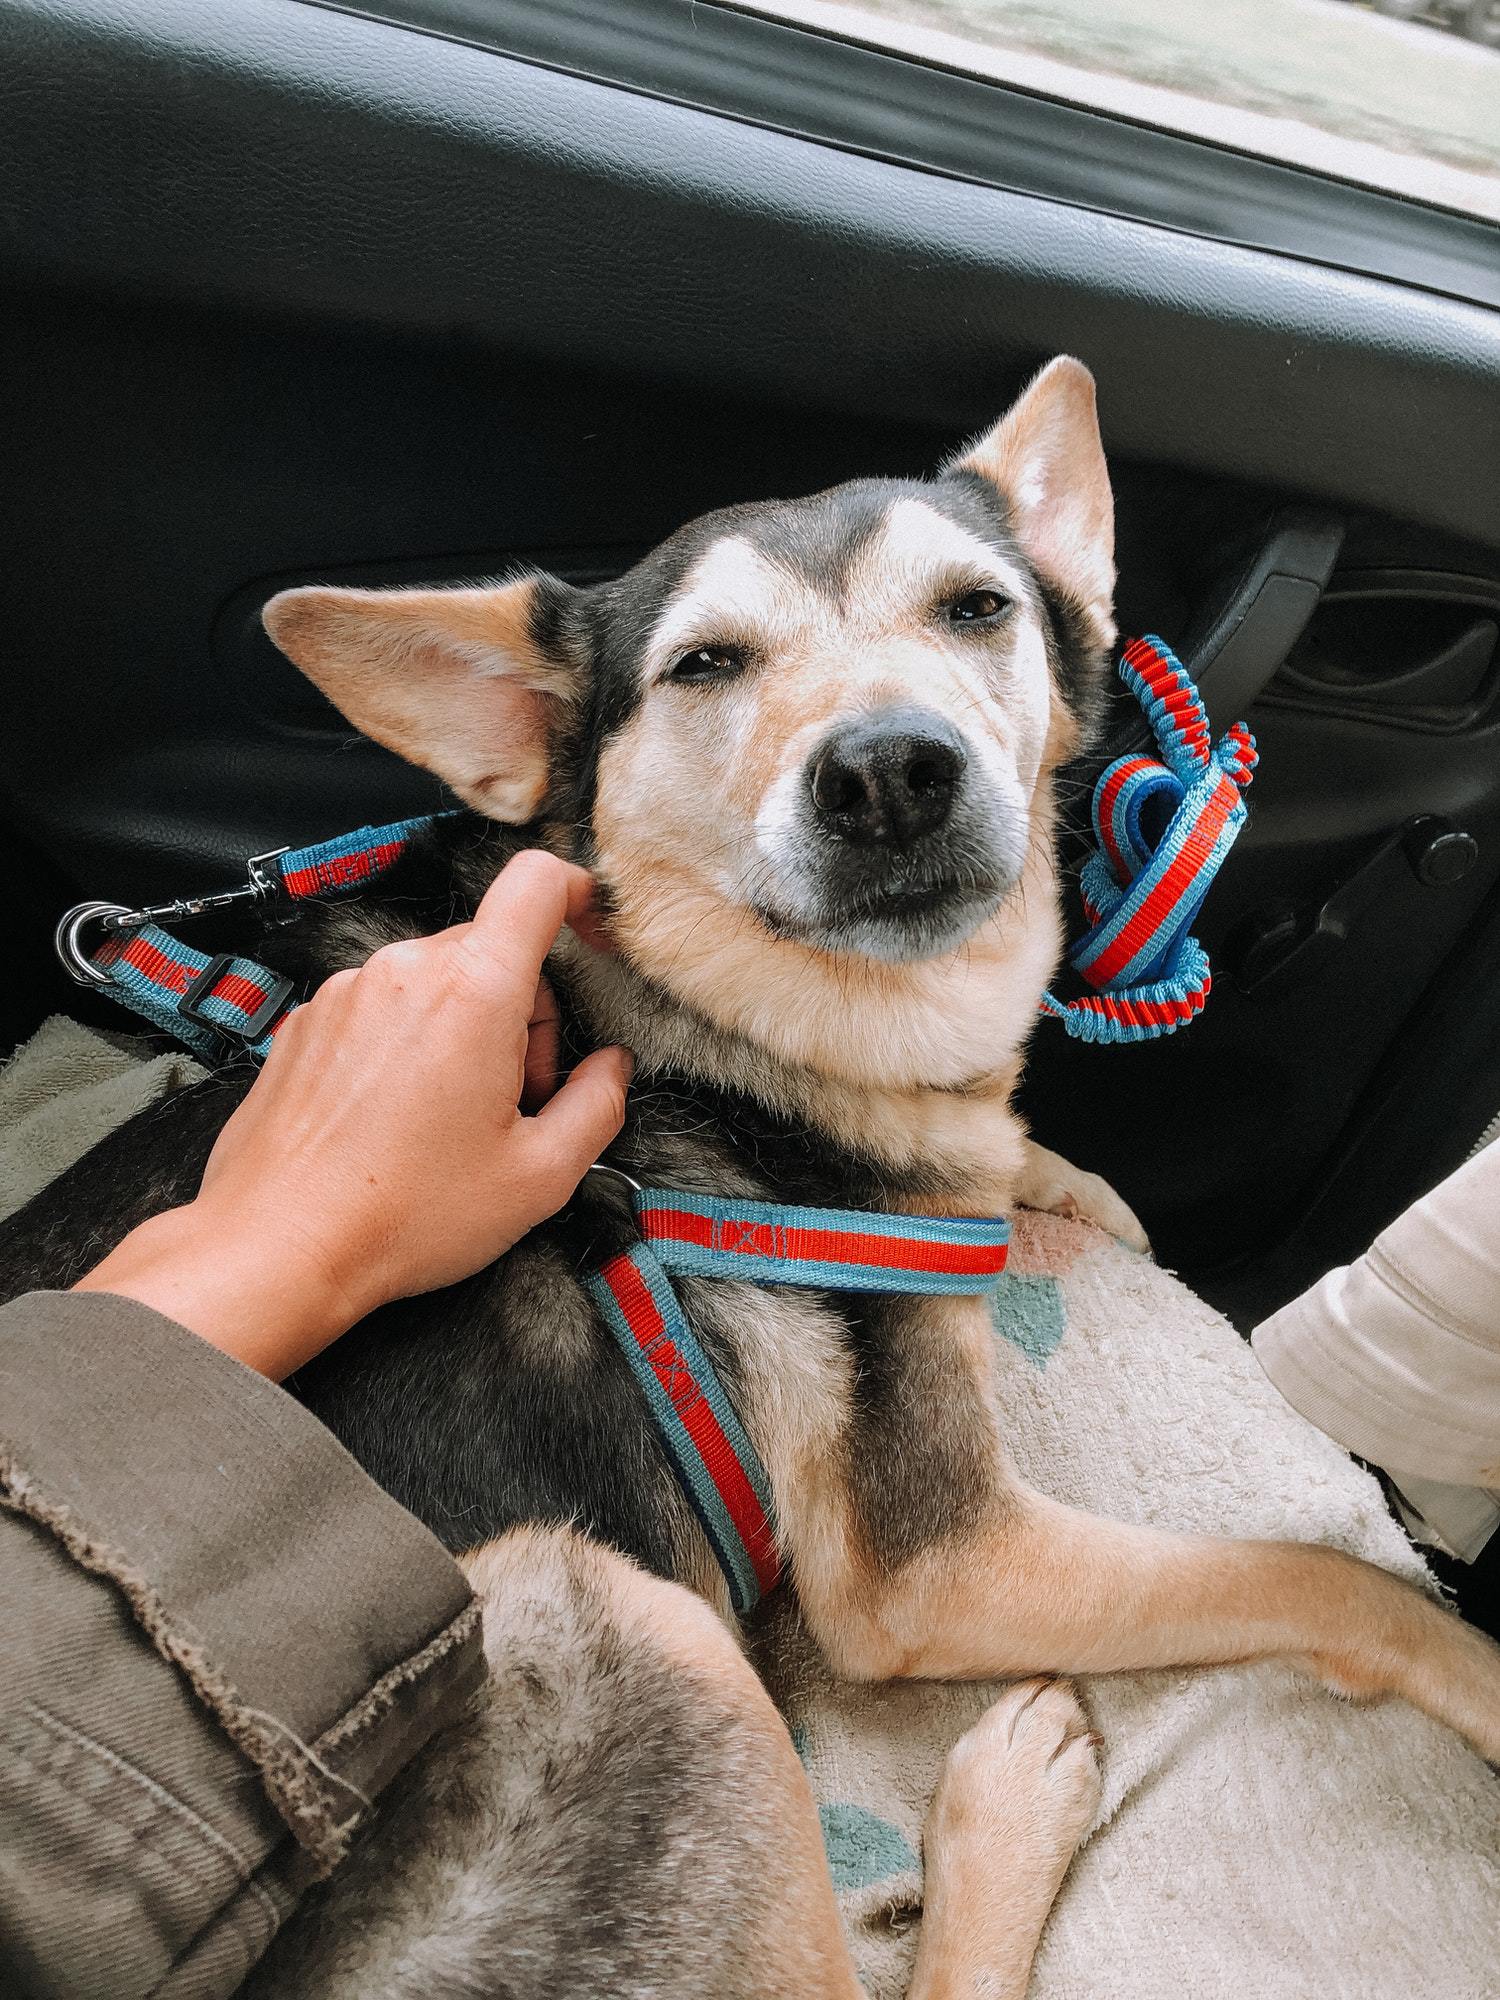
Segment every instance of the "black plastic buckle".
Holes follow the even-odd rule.
[[[284,1010],[294,990],[294,982],[287,977],[275,980],[262,1003],[244,1025],[236,1026],[206,1015],[202,1010],[203,1004],[234,961],[234,954],[219,953],[191,979],[177,1003],[176,1011],[183,1019],[199,1024],[235,1043],[251,1047],[262,1039]]]

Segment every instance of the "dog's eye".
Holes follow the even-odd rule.
[[[666,678],[678,682],[695,683],[727,678],[741,672],[745,665],[745,657],[736,647],[711,645],[695,649],[680,656],[669,670]]]
[[[955,623],[980,623],[994,620],[1009,607],[1009,600],[995,591],[982,589],[971,592],[949,606],[949,619]]]

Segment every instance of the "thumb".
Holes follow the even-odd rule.
[[[624,1121],[627,1088],[634,1066],[634,1057],[624,1048],[612,1047],[594,1051],[579,1064],[531,1122],[533,1130],[533,1170],[549,1190],[555,1187],[558,1206],[567,1199],[588,1169],[620,1131]]]

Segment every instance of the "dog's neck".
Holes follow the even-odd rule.
[[[1026,875],[1006,907],[959,953],[910,967],[865,966],[805,955],[781,1004],[763,994],[744,994],[739,1019],[723,1020],[637,968],[628,952],[609,958],[573,942],[563,956],[570,989],[594,1040],[625,1042],[635,1050],[639,1076],[675,1075],[748,1100],[778,1118],[806,1128],[872,1166],[898,1205],[986,1215],[1010,1208],[1021,1167],[1026,1133],[1010,1104],[1040,995],[1058,954],[1057,890],[1049,836],[1034,843]]]

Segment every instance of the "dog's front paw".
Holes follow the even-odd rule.
[[[1027,1141],[1025,1164],[1016,1196],[1021,1206],[1094,1225],[1140,1253],[1150,1253],[1150,1241],[1135,1214],[1104,1178],[1077,1167],[1034,1142]]]

